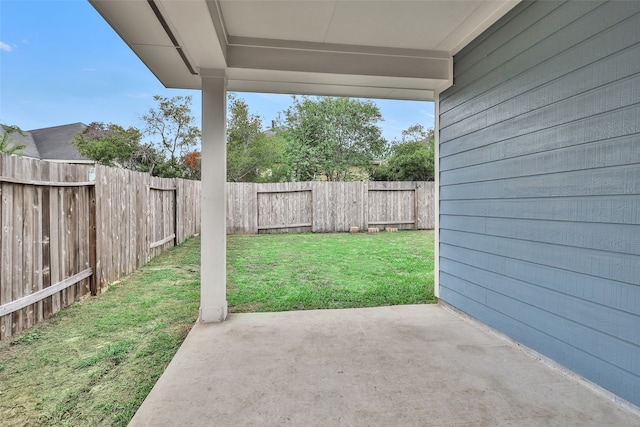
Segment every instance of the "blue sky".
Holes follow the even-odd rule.
[[[192,112],[200,125],[200,91],[166,89],[153,75],[86,0],[53,1],[0,0],[0,123],[15,125],[27,130],[78,122],[88,123],[98,121],[142,128],[140,116],[154,106],[153,95],[171,96],[188,95],[193,96]],[[384,137],[390,140],[400,137],[401,131],[416,123],[429,127],[433,126],[434,104],[427,102],[375,100],[385,120],[381,124]],[[286,95],[237,93],[248,103],[251,112],[261,116],[265,127],[291,104],[291,97]]]

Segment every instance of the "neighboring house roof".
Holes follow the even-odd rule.
[[[19,132],[12,132],[9,136],[9,144],[12,146],[21,145],[25,145],[25,148],[21,150],[22,154],[27,157],[39,158],[39,154],[37,146],[35,142],[31,133],[23,131],[21,135]],[[5,132],[4,128],[0,125],[0,135],[3,135]]]
[[[76,161],[86,161],[90,159],[80,154],[78,150],[73,144],[74,139],[76,135],[81,133],[88,127],[82,123],[71,124],[33,130],[29,131],[32,135],[38,149],[40,159],[53,160]]]
[[[73,144],[76,135],[81,133],[88,127],[82,123],[75,123],[71,124],[38,129],[27,131],[23,131],[23,136],[16,132],[11,135],[11,144],[23,144],[26,146],[22,151],[23,156],[45,160],[49,160],[67,162],[92,162],[89,158],[81,155],[78,150]],[[0,129],[0,134],[5,130]]]

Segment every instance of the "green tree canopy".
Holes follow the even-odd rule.
[[[126,129],[116,124],[105,124],[101,122],[91,122],[82,134],[76,135],[74,143],[81,154],[102,165],[114,167],[121,167],[137,171],[153,173],[155,166],[162,161],[162,155],[150,144],[141,144],[142,133],[137,128],[131,127]]]
[[[354,178],[354,168],[365,168],[385,151],[386,142],[382,137],[378,123],[383,120],[379,109],[373,102],[344,98],[324,97],[320,98],[300,97],[293,97],[293,105],[284,112],[284,128],[281,133],[286,141],[285,159],[293,171],[293,179],[301,181],[316,180],[323,176],[330,181],[350,180]]]
[[[154,168],[153,175],[168,178],[187,178],[196,176],[184,163],[185,156],[192,152],[200,145],[201,131],[195,124],[195,119],[191,114],[192,96],[175,96],[170,98],[155,95],[154,99],[157,103],[156,108],[150,108],[148,112],[141,117],[145,124],[144,133],[155,139],[154,143],[161,155],[161,159]]]
[[[391,146],[389,152],[390,153],[383,161],[381,166],[377,168],[371,168],[371,179],[375,181],[430,181],[434,180],[434,129],[426,129],[421,125],[417,124],[410,127],[402,132],[402,141]]]
[[[169,98],[155,95],[154,99],[158,104],[156,108],[150,108],[147,114],[143,115],[142,119],[145,123],[145,127],[144,132],[148,135],[160,139],[155,143],[160,147],[167,157],[169,162],[178,162],[179,158],[191,151],[199,145],[201,134],[200,130],[195,124],[195,119],[191,114],[191,108],[192,96],[176,96]]]
[[[262,130],[262,121],[259,115],[250,114],[248,104],[242,99],[229,95],[229,117],[227,125],[227,180],[231,182],[260,182],[278,180],[282,166],[280,162],[284,146],[282,139],[276,135],[267,135]]]
[[[0,125],[2,129],[2,134],[0,138],[0,153],[5,154],[22,156],[22,150],[27,146],[23,144],[12,144],[12,138],[11,134],[16,133],[20,135],[24,135],[21,129],[17,126],[1,124]]]

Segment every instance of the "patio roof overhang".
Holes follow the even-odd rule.
[[[224,70],[229,91],[345,96],[433,101],[438,93],[453,84],[453,55],[517,4],[520,0],[276,0],[88,0],[167,88],[201,89],[203,75]]]
[[[202,237],[201,292],[200,320],[204,322],[221,322],[227,317],[226,278],[226,91],[342,96],[436,102],[436,159],[438,155],[438,109],[439,93],[453,84],[453,56],[519,2],[518,0],[174,0],[88,0],[166,87],[202,90],[202,213],[201,233]],[[438,296],[438,256],[436,252],[434,293]],[[439,237],[437,221],[435,239]]]

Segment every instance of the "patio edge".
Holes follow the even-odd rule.
[[[479,329],[500,339],[512,347],[517,349],[562,375],[588,389],[597,395],[613,403],[620,408],[636,416],[640,417],[640,407],[639,407],[580,375],[540,353],[497,330],[440,299],[439,298],[437,305],[450,312],[456,316],[470,323]]]

